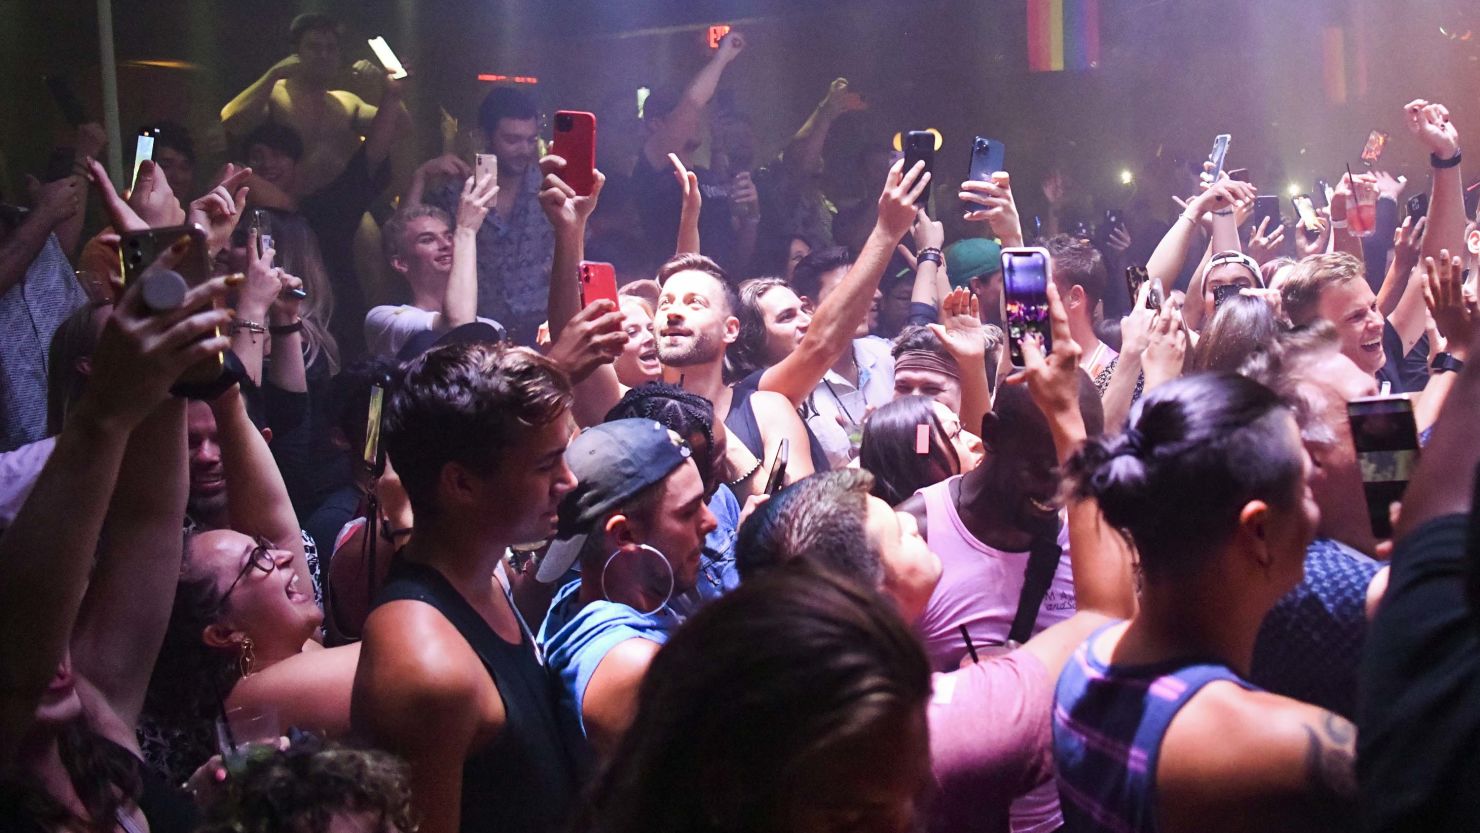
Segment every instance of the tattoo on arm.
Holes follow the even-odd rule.
[[[1307,722],[1303,727],[1307,735],[1306,769],[1309,784],[1320,797],[1346,802],[1356,798],[1357,792],[1355,767],[1356,745],[1356,727],[1346,719],[1327,711],[1318,726]]]

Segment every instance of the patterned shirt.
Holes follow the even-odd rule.
[[[72,313],[86,302],[86,297],[76,279],[74,270],[55,235],[51,234],[20,280],[0,296],[0,332],[5,333],[0,351],[0,451],[9,451],[44,438],[47,433],[47,399],[48,353],[53,334]]]
[[[1350,719],[1355,719],[1359,669],[1367,628],[1365,605],[1368,586],[1382,565],[1369,557],[1334,540],[1321,537],[1307,547],[1303,581],[1278,602],[1265,617],[1256,642],[1250,679],[1264,689],[1331,710]]]
[[[490,210],[477,236],[478,315],[498,321],[506,327],[512,340],[518,344],[533,345],[538,326],[547,319],[549,283],[554,251],[554,231],[538,203],[539,188],[542,178],[538,166],[530,165],[526,172],[507,221],[495,210]],[[456,217],[462,186],[462,182],[455,182],[428,196],[426,202],[447,211],[450,217]]]

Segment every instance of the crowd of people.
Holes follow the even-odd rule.
[[[1059,177],[1043,184],[1053,208],[1026,232],[1008,171],[969,181],[890,156],[886,137],[859,157],[855,197],[828,193],[819,176],[829,128],[865,103],[839,78],[778,156],[764,160],[745,114],[713,102],[745,35],[730,31],[698,75],[646,99],[637,154],[578,190],[541,135],[541,105],[523,89],[495,87],[477,113],[482,170],[453,143],[398,182],[391,158],[412,125],[400,80],[371,71],[374,105],[344,87],[338,22],[314,13],[293,21],[290,53],[220,111],[235,156],[207,187],[184,128],[157,124],[154,156],[120,192],[97,161],[107,141],[96,124],[77,128],[72,166],[0,218],[0,626],[0,829],[23,831],[644,831],[953,831],[1466,830],[1480,801],[1480,575],[1474,518],[1480,373],[1464,366],[1480,334],[1475,288],[1480,229],[1466,211],[1460,137],[1444,105],[1415,99],[1400,114],[1433,168],[1424,210],[1402,209],[1405,181],[1375,169],[1341,176],[1313,218],[1252,220],[1261,188],[1210,163],[1200,181],[1129,221],[1089,228],[1065,208]],[[1046,253],[1048,337],[1011,337],[1002,261],[1026,245]],[[1348,407],[1361,399],[1410,416],[1415,445],[1362,446]],[[584,264],[613,264],[617,298],[582,298]],[[382,297],[369,273],[395,276],[396,297]]]

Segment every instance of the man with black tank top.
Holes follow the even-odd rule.
[[[443,346],[412,361],[385,410],[384,442],[412,504],[417,524],[411,541],[399,555],[366,623],[350,716],[357,735],[408,760],[413,802],[423,833],[552,831],[562,828],[580,790],[571,736],[557,716],[555,687],[536,653],[534,640],[496,573],[508,546],[549,537],[555,530],[557,504],[576,483],[563,458],[569,435],[570,382],[553,363],[528,349],[479,344]]]

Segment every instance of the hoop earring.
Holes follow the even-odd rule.
[[[650,553],[656,557],[666,570],[668,579],[668,587],[661,602],[651,610],[641,610],[640,613],[650,614],[662,609],[671,599],[676,586],[675,578],[672,567],[667,558],[658,549],[646,544],[637,544],[639,549]],[[615,603],[624,604],[611,598],[607,586],[607,571],[610,565],[624,551],[617,549],[604,562],[600,577],[603,598]]]
[[[244,637],[240,646],[240,652],[238,660],[238,669],[242,678],[246,678],[252,673],[255,662],[254,647],[253,642],[250,637]]]

